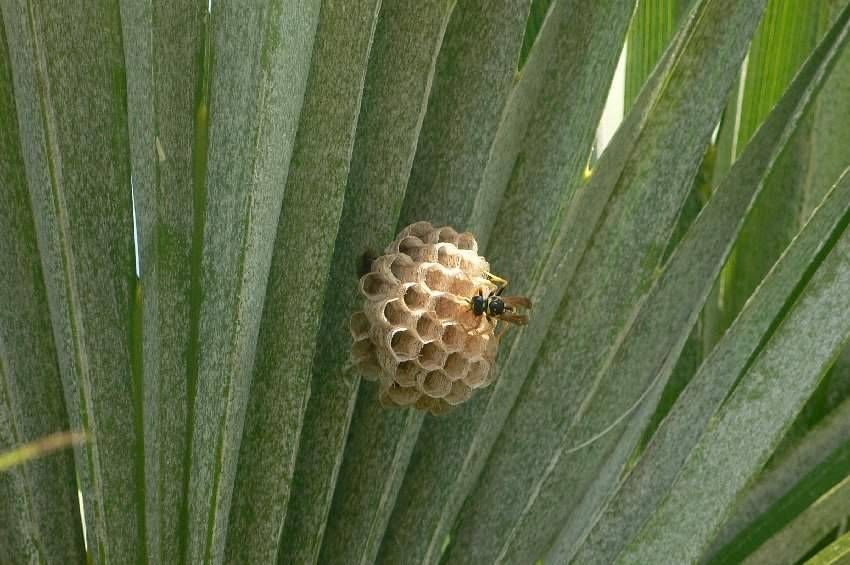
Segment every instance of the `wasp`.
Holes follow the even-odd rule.
[[[528,316],[517,312],[517,308],[531,309],[532,305],[531,300],[524,296],[501,296],[508,285],[508,281],[491,273],[485,272],[484,276],[497,288],[485,296],[483,289],[479,288],[477,294],[469,299],[471,311],[476,316],[485,316],[489,319],[500,320],[512,324],[521,326],[528,324]],[[500,333],[499,337],[506,331],[507,327]]]

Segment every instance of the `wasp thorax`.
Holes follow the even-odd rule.
[[[428,222],[419,222],[406,227],[385,250],[384,254],[373,261],[369,272],[360,279],[360,291],[364,299],[363,309],[351,317],[351,331],[353,339],[352,356],[357,370],[367,379],[380,381],[380,401],[387,406],[411,406],[437,414],[445,412],[469,399],[474,390],[489,385],[495,376],[494,364],[498,342],[493,321],[473,310],[472,300],[482,288],[491,289],[494,285],[485,277],[490,265],[478,253],[477,243],[470,233],[458,233],[450,227],[435,228]]]

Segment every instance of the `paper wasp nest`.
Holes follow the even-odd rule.
[[[494,324],[484,316],[474,316],[468,301],[479,289],[492,290],[494,285],[483,275],[490,269],[487,261],[477,253],[477,243],[470,233],[459,234],[450,227],[435,228],[428,222],[417,222],[403,229],[399,235],[371,265],[371,270],[360,279],[360,291],[365,299],[363,309],[353,314],[350,325],[353,340],[352,357],[358,372],[365,378],[380,381],[380,401],[387,406],[411,406],[437,414],[445,412],[469,399],[473,390],[490,384],[495,376],[494,365],[498,342],[494,334]]]

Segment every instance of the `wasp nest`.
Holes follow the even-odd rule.
[[[494,365],[498,342],[493,321],[482,315],[477,316],[471,311],[469,299],[481,289],[491,291],[495,286],[485,277],[490,265],[478,253],[477,242],[470,233],[458,233],[450,227],[435,228],[428,222],[418,222],[406,227],[371,265],[371,270],[360,279],[360,292],[365,298],[363,310],[353,314],[350,325],[353,340],[352,355],[357,370],[367,379],[380,381],[380,402],[393,407],[411,406],[437,414],[445,412],[469,399],[474,390],[489,385],[495,377]]]

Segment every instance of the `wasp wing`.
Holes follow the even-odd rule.
[[[497,318],[500,320],[517,325],[526,325],[529,319],[528,316],[508,313],[503,313]]]
[[[503,297],[503,301],[506,306],[511,308],[520,307],[530,309],[532,306],[532,302],[528,297],[522,296],[510,296],[508,297]]]

